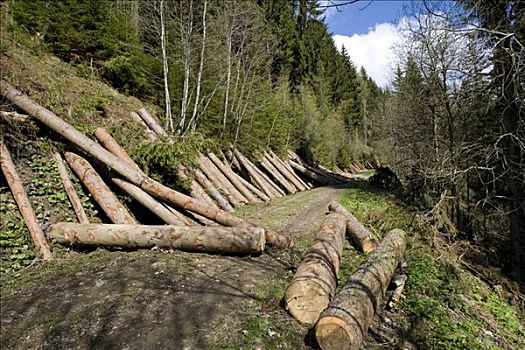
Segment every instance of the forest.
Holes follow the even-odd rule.
[[[265,154],[269,168],[290,157],[300,166],[330,177],[316,184],[333,186],[358,163],[375,175],[366,183],[388,193],[388,200],[412,214],[406,225],[412,227],[416,221],[427,229],[430,251],[443,243],[452,250],[466,247],[462,255],[480,265],[464,265],[488,284],[515,294],[523,309],[525,276],[525,2],[518,0],[407,1],[401,21],[402,41],[396,44],[391,83],[381,88],[364,69],[351,62],[349,48],[337,47],[327,24],[327,11],[343,11],[356,6],[366,6],[366,1],[270,0],[231,1],[219,0],[39,0],[29,1],[9,0],[0,4],[2,11],[0,53],[2,61],[1,77],[89,136],[98,134],[97,126],[105,126],[150,178],[184,192],[194,179],[181,175],[181,166],[196,166],[199,152],[221,155],[242,150],[248,159],[237,156],[238,161],[257,163],[256,155]],[[42,149],[65,150],[62,139],[18,128],[3,120],[1,139],[35,171],[49,172],[46,162],[25,155],[23,148],[27,138],[44,139]],[[11,248],[28,245],[11,234],[15,226],[2,226],[2,265],[2,273],[17,273],[33,264],[24,253]],[[122,116],[145,105],[166,133],[146,141],[142,131]],[[434,338],[420,340],[421,348],[457,349],[461,341],[451,340],[451,347],[436,345]],[[87,196],[82,199],[90,217],[98,210]],[[295,195],[295,187],[286,179],[277,180],[287,186],[280,192]],[[2,196],[1,214],[8,219],[8,206]],[[312,187],[301,174],[296,187]],[[17,58],[33,55],[37,59],[17,64]],[[11,103],[0,98],[0,109],[11,109]],[[374,224],[373,211],[357,219],[368,220]],[[424,318],[419,304],[410,310]],[[41,194],[53,196],[55,189],[44,189]],[[272,188],[257,198],[274,196]],[[24,262],[13,266],[17,253]],[[42,59],[42,69],[35,65],[41,57],[53,57]],[[44,184],[33,181],[31,186],[37,189]],[[353,208],[360,213],[367,204]],[[234,210],[227,202],[222,208]],[[92,89],[104,85],[98,93]]]

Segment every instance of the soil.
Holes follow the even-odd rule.
[[[290,281],[303,253],[321,224],[329,202],[337,198],[342,188],[318,188],[313,190],[243,209],[240,214],[256,222],[294,237],[297,241],[296,249],[288,250],[272,248],[260,256],[229,256],[154,250],[128,251],[108,251],[104,249],[88,252],[71,252],[69,258],[23,270],[18,278],[6,282],[2,288],[0,345],[2,349],[272,349],[306,349],[317,348],[312,335],[287,314],[279,302],[286,284]],[[378,340],[370,339],[380,345],[381,335]]]

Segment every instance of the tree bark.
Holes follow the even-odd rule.
[[[58,152],[54,153],[54,157],[57,163],[59,173],[61,178],[67,195],[71,203],[79,223],[89,223],[89,220],[84,210],[81,202],[71,181],[67,170],[65,166],[62,157]]]
[[[203,188],[198,182],[193,179],[190,179],[187,174],[187,169],[181,165],[178,171],[179,178],[183,181],[190,181],[190,196],[194,198],[210,205],[216,208],[219,208],[212,198],[207,194]]]
[[[270,186],[271,190],[273,190],[275,194],[279,197],[287,195],[286,194],[286,193],[262,171],[252,163],[253,166],[255,170]]]
[[[246,180],[240,175],[235,174],[237,175],[237,177],[246,188],[255,194],[261,199],[265,201],[270,201],[271,199],[261,190]],[[229,152],[228,157],[229,159],[231,155],[231,160],[230,164],[236,167],[241,173],[249,178],[251,178],[250,174],[241,166],[236,156],[230,151],[227,152]]]
[[[184,214],[175,209],[169,205],[165,203],[162,204],[175,216],[187,226],[198,225],[198,222],[194,219],[193,215],[196,215],[189,212],[185,212]]]
[[[212,161],[205,156],[201,154],[197,161],[201,169],[206,175],[228,198],[231,204],[235,207],[241,206],[241,203],[247,203],[249,202],[233,185],[222,173],[213,163]]]
[[[213,153],[208,153],[208,156],[215,165],[221,170],[223,174],[236,188],[248,201],[254,203],[259,201],[242,183],[237,176],[231,169],[231,168],[226,165]]]
[[[114,183],[125,192],[134,199],[148,209],[154,214],[168,224],[177,225],[184,225],[186,224],[177,217],[168,209],[148,194],[138,187],[130,183],[120,179],[116,178],[112,178],[113,183]]]
[[[334,201],[329,204],[329,210],[335,212],[339,213],[345,216],[346,220],[346,230],[349,236],[352,240],[359,248],[362,251],[367,254],[374,250],[378,245],[378,241],[376,237],[367,229],[348,211],[344,207]]]
[[[234,209],[224,197],[219,192],[212,183],[201,171],[197,169],[193,169],[193,173],[197,182],[207,191],[210,196],[216,200],[220,207],[228,212],[234,212]]]
[[[197,75],[196,90],[196,95],[195,99],[194,108],[192,112],[192,116],[189,123],[192,130],[195,131],[197,122],[197,115],[198,109],[200,102],[201,82],[203,69],[204,65],[204,59],[206,38],[207,28],[206,22],[207,6],[207,0],[204,0],[204,6],[202,18],[202,23],[203,29],[201,50],[199,67]]]
[[[335,292],[336,288],[341,256],[345,239],[345,217],[337,213],[331,213],[325,219],[312,245],[305,255],[285,293],[286,307],[295,319],[311,328],[315,325],[321,313],[328,305]]]
[[[260,161],[261,166],[265,168],[268,173],[284,188],[285,188],[288,193],[291,194],[295,194],[296,190],[294,186],[288,182],[270,162],[263,156]]]
[[[130,182],[138,186],[151,195],[167,202],[172,203],[183,209],[202,215],[209,219],[226,226],[253,227],[252,223],[215,208],[176,191],[148,177],[145,177],[130,166],[123,162],[117,157],[93,141],[48,110],[36,103],[4,81],[0,79],[0,93],[13,103],[81,149],[85,152],[122,176]],[[275,236],[281,238],[274,240],[275,244],[268,239],[268,243],[279,245],[283,242],[289,242],[283,247],[288,247],[293,245],[293,240],[280,234],[275,231]]]
[[[271,162],[274,166],[288,181],[292,183],[295,188],[300,191],[302,191],[306,190],[306,188],[301,182],[294,174],[290,173],[288,169],[287,169],[276,155],[270,150],[271,154],[265,153],[266,158]]]
[[[243,166],[250,176],[252,180],[256,183],[260,190],[264,192],[266,196],[267,196],[271,199],[278,197],[273,191],[271,191],[269,187],[270,185],[265,182],[254,169],[254,166],[246,159],[237,150],[233,150],[239,164]]]
[[[128,154],[124,148],[118,144],[110,134],[103,128],[100,127],[95,130],[95,136],[100,143],[109,151],[116,156],[122,161],[127,164],[133,167],[137,171],[144,174],[140,168]]]
[[[293,161],[289,161],[289,164],[295,169],[303,174],[307,177],[311,179],[315,182],[321,185],[329,185],[333,184],[331,180],[326,177],[320,175]]]
[[[200,252],[231,253],[261,253],[265,246],[265,236],[264,229],[253,227],[249,228],[185,226],[167,225],[129,225],[56,223],[50,230],[50,236],[61,244],[82,245],[91,245],[113,247],[138,248],[150,248],[155,247]]]
[[[277,157],[279,160],[289,172],[293,175],[305,186],[307,190],[312,188],[314,187],[310,185],[299,176],[294,170],[291,166],[288,161],[284,161]]]
[[[164,96],[165,104],[166,126],[169,130],[174,131],[173,117],[172,115],[168,76],[169,69],[167,51],[167,37],[166,24],[164,12],[164,0],[160,0],[159,4],[160,20],[161,31],[160,36],[161,47],[163,68],[163,74]]]
[[[329,307],[322,313],[316,327],[316,336],[318,343],[323,350],[333,350],[346,349],[355,350],[359,349],[376,311],[382,304],[387,286],[406,248],[406,239],[403,230],[395,229],[390,231],[378,247],[368,258],[355,274],[350,277],[343,288],[330,303]]]
[[[158,136],[162,136],[167,135],[165,131],[151,115],[145,108],[142,108],[137,111],[138,114],[141,118],[147,125],[150,129],[154,131]]]
[[[17,172],[8,150],[4,143],[0,141],[0,163],[2,171],[25,222],[31,235],[33,242],[40,252],[44,261],[48,261],[53,259],[53,257],[43,231],[38,222],[20,178]]]
[[[125,207],[119,201],[88,161],[74,153],[66,152],[65,155],[66,160],[78,177],[88,190],[110,220],[116,224],[136,224],[135,220]]]
[[[153,140],[157,139],[157,137],[155,133],[147,126],[139,115],[135,112],[131,112],[130,115],[132,119],[132,120],[141,125],[145,128],[145,132],[146,136],[149,140]]]

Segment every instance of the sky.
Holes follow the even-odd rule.
[[[363,0],[354,4],[340,7],[339,11],[335,8],[330,8],[325,12],[326,20],[336,45],[340,49],[344,45],[357,68],[363,67],[379,86],[387,87],[391,81],[394,67],[393,45],[401,39],[398,20],[403,17],[403,5],[407,2],[400,0]]]

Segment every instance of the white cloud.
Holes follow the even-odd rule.
[[[402,24],[381,23],[370,29],[368,33],[364,34],[355,34],[351,36],[337,35],[332,36],[339,51],[344,46],[348,52],[352,61],[358,68],[364,67],[368,74],[379,86],[384,87],[388,86],[392,80],[393,64],[395,58],[394,51],[395,45],[401,41],[401,28]]]

